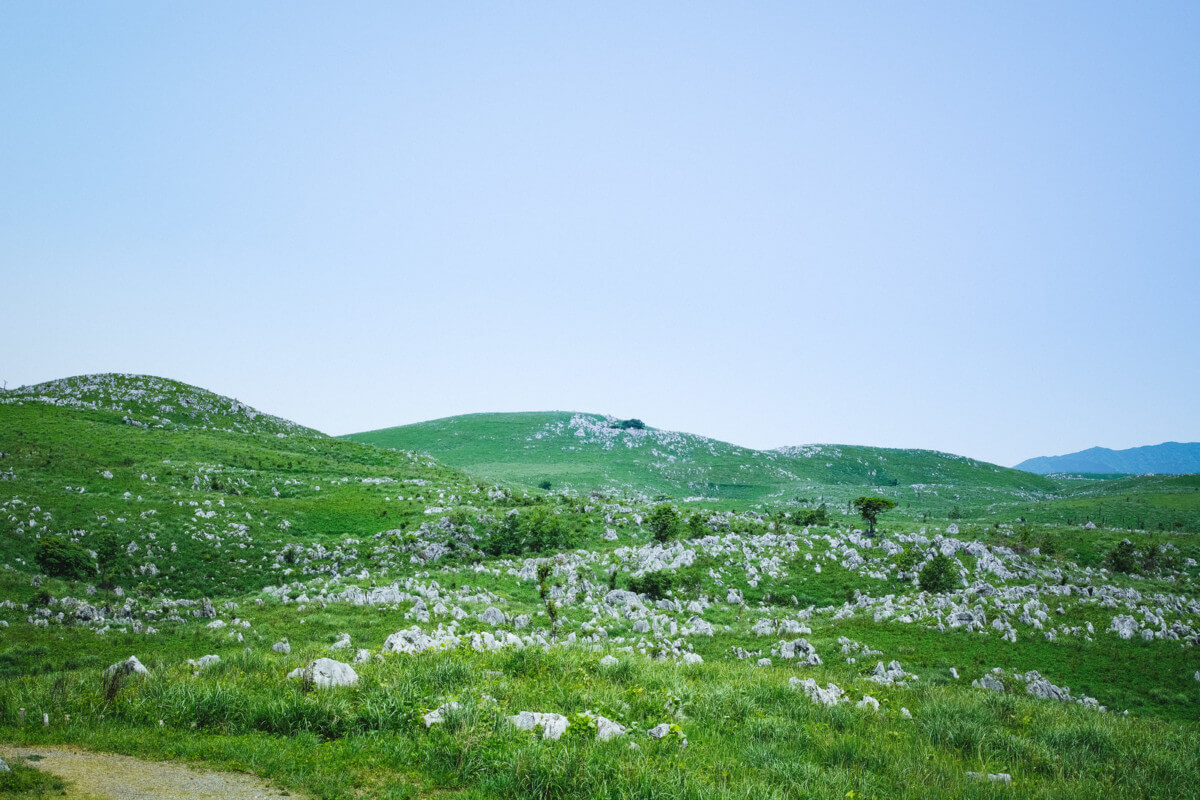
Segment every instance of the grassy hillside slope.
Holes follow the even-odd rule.
[[[101,412],[122,417],[123,421],[136,427],[173,430],[206,430],[255,434],[259,436],[324,436],[318,432],[285,419],[263,413],[232,398],[225,397],[195,386],[156,376],[104,373],[70,377],[0,393],[0,403],[10,405],[33,403]]]
[[[482,478],[533,486],[547,482],[554,488],[619,490],[638,496],[781,505],[838,504],[865,492],[890,496],[911,509],[946,511],[954,505],[1040,499],[1054,494],[1060,486],[1047,478],[940,452],[837,445],[813,445],[758,451],[691,434],[648,428],[622,428],[618,420],[598,415],[561,412],[466,415],[351,435],[344,438],[383,447],[424,452]]]
[[[102,375],[76,378],[0,395],[0,561],[29,567],[37,539],[44,534],[66,537],[93,551],[117,546],[123,553],[121,569],[111,577],[119,585],[193,596],[211,591],[214,580],[228,587],[259,588],[278,554],[290,543],[376,533],[424,517],[424,511],[449,496],[480,490],[465,475],[424,458],[335,439],[194,387],[145,376]],[[236,547],[236,556],[224,554],[229,543]]]

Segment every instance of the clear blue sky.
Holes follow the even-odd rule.
[[[939,448],[1002,463],[1085,448],[1200,438],[1200,3],[1063,3],[254,3],[9,2],[0,7],[0,373],[12,386],[91,371],[146,372],[192,382],[335,434],[473,411],[565,409],[606,412],[758,447],[827,442]]]

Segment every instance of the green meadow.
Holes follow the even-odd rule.
[[[0,743],[23,745],[69,744],[256,773],[285,791],[317,798],[992,798],[1197,797],[1200,768],[1200,483],[1195,476],[1040,476],[936,452],[817,444],[761,452],[594,415],[563,413],[471,415],[336,439],[200,389],[160,378],[88,375],[0,395]],[[40,797],[59,790],[43,775],[20,763],[0,781],[0,797]],[[864,495],[894,499],[872,538],[850,501]],[[565,730],[523,729],[513,722],[523,711],[561,716]],[[323,685],[319,658],[345,664],[354,678]],[[949,586],[933,589],[926,568],[942,558],[949,564]],[[135,655],[148,674],[103,673]],[[812,691],[834,686],[831,705]]]

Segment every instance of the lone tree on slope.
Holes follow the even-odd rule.
[[[673,506],[667,504],[663,504],[654,508],[648,516],[647,523],[655,540],[661,543],[667,542],[677,538],[680,530],[681,522],[679,514]]]
[[[896,502],[887,498],[872,496],[862,496],[852,501],[854,506],[858,510],[862,517],[869,525],[868,535],[873,536],[878,515],[881,513],[896,507]]]

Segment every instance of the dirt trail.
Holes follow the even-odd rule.
[[[90,798],[113,800],[270,800],[290,795],[253,776],[239,773],[200,771],[179,763],[142,760],[122,755],[85,751],[74,747],[60,746],[18,747],[0,744],[0,757],[11,760],[38,755],[41,760],[27,761],[28,765],[45,770],[67,781],[69,785],[67,797]],[[289,794],[297,800],[303,800],[303,795]]]

